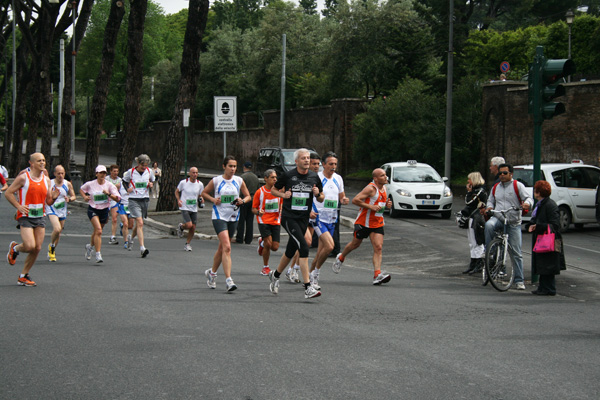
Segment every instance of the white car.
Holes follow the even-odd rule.
[[[389,182],[386,186],[388,196],[392,201],[392,207],[389,214],[393,217],[397,217],[404,213],[414,212],[425,213],[441,213],[442,218],[451,218],[453,196],[452,192],[446,184],[447,178],[442,178],[430,165],[412,160],[405,162],[397,162],[384,164],[381,168],[385,171]]]
[[[578,229],[586,223],[596,223],[596,198],[597,188],[600,177],[600,168],[590,165],[586,165],[578,160],[572,163],[541,164],[541,180],[549,181],[552,191],[550,196],[559,207],[560,221],[560,231],[564,233],[573,222]],[[513,178],[521,182],[526,186],[529,195],[533,198],[533,165],[514,166]],[[529,222],[530,213],[522,219]]]

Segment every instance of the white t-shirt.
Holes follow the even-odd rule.
[[[234,205],[231,204],[232,201],[240,197],[240,190],[244,180],[238,176],[233,176],[231,180],[225,180],[222,175],[213,178],[214,192],[214,197],[221,199],[221,205],[213,205],[212,219],[217,219],[224,220],[228,222],[233,222],[238,220],[239,213],[239,209],[234,211]]]
[[[61,218],[66,218],[67,214],[67,206],[66,197],[68,197],[68,188],[67,181],[63,179],[63,184],[57,187],[55,179],[51,179],[51,186],[52,190],[55,186],[59,191],[59,196],[55,200],[53,206],[46,205],[46,214],[53,214]]]
[[[181,180],[177,187],[179,191],[180,195],[180,200],[182,201],[183,205],[178,209],[193,212],[197,212],[198,208],[199,196],[202,192],[204,188],[204,186],[200,180],[193,182],[188,178],[187,179]]]
[[[123,176],[123,181],[127,182],[131,185],[133,185],[134,189],[129,195],[129,199],[138,199],[149,198],[149,191],[148,184],[155,181],[154,175],[149,168],[145,168],[145,169],[141,175],[135,167],[131,169],[126,171]]]
[[[315,198],[314,203],[318,211],[318,217],[321,222],[331,224],[336,222],[337,218],[337,212],[339,201],[339,195],[344,192],[344,186],[342,177],[338,173],[333,173],[331,179],[326,178],[322,172],[319,172],[318,174],[322,184],[325,197],[323,202],[318,202]]]

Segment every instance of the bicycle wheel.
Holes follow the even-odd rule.
[[[504,261],[504,241],[500,238],[495,238],[490,243],[486,250],[486,263],[485,267],[488,278],[493,287],[499,291],[507,291],[511,286],[514,279],[514,275],[512,259],[507,250],[506,258]]]

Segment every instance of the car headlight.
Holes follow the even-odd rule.
[[[445,186],[444,191],[444,197],[450,197],[452,196],[452,192],[450,188],[447,186]]]
[[[399,195],[407,197],[411,197],[411,193],[404,189],[400,188],[401,189],[397,189],[396,191]]]

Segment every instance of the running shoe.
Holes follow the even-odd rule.
[[[51,245],[49,245],[48,248],[48,260],[51,262],[56,262],[57,260],[55,254],[55,247],[54,247]]]
[[[299,273],[299,269],[295,268],[294,268],[292,272],[292,275],[293,283],[300,283]]]
[[[9,245],[9,250],[7,254],[7,260],[10,265],[14,265],[16,263],[16,259],[19,254],[20,253],[15,250],[15,246],[19,243],[12,241]]]
[[[316,289],[312,286],[308,286],[305,290],[305,299],[314,298],[321,296],[321,292]]]
[[[292,276],[292,274],[293,268],[288,268],[288,270],[287,270],[285,275],[287,280],[288,280],[288,281],[293,283]]]
[[[192,248],[190,244],[188,243],[187,242],[184,246],[184,251],[186,251],[191,252],[192,250]]]
[[[381,284],[389,282],[391,279],[391,275],[384,271],[382,271],[375,277],[373,281],[373,285],[381,285]]]
[[[271,282],[270,285],[270,291],[274,294],[278,294],[279,286],[279,278],[277,278],[274,276],[274,272],[276,271],[271,271],[269,274],[269,278]]]
[[[117,245],[119,243],[117,239],[115,238],[117,237],[112,236],[109,241],[108,244],[115,245]]]
[[[343,263],[344,262],[340,260],[340,258],[342,254],[340,253],[336,256],[336,260],[333,262],[332,267],[333,272],[337,274],[340,272]]]
[[[149,250],[147,249],[143,249],[145,250],[141,250],[141,257],[144,258],[149,254]]]
[[[102,257],[100,253],[96,253],[96,257],[94,258],[96,258],[95,262],[98,263],[102,263],[103,261]]]
[[[207,269],[205,272],[205,276],[207,277],[207,286],[212,289],[215,289],[216,287],[216,282],[217,274],[212,272],[212,270],[211,269]]]
[[[298,283],[300,282],[297,269],[293,268],[289,269],[288,269],[286,273],[286,279],[292,283]]]
[[[259,256],[262,256],[263,250],[264,249],[262,245],[263,241],[262,237],[259,237],[258,240],[258,245],[257,252]]]
[[[268,267],[263,267],[260,274],[263,276],[268,276],[271,271],[269,267],[267,266]]]
[[[18,285],[32,287],[37,286],[35,282],[30,278],[29,274],[25,274],[25,276],[23,277],[19,277],[18,280]]]
[[[180,223],[179,222],[177,230],[177,234],[179,238],[183,238],[184,234],[183,225],[184,224]]]
[[[321,288],[318,282],[319,276],[319,274],[318,273],[314,274],[315,273],[310,273],[309,278],[310,276],[310,282],[313,287],[317,290],[321,290]]]
[[[129,249],[129,242],[127,241],[125,241],[124,246],[123,245],[124,249]]]
[[[86,247],[86,251],[85,256],[86,260],[90,260],[92,255],[92,251],[94,250],[94,247],[89,244],[86,244],[85,249]]]
[[[230,278],[226,280],[226,284],[227,292],[231,292],[237,289],[237,286],[231,278]]]
[[[516,285],[516,290],[526,290],[526,286],[525,286],[524,282],[517,282]]]
[[[127,249],[128,251],[132,251],[133,243],[133,241],[130,236],[129,239],[127,242],[128,246],[127,244]]]

